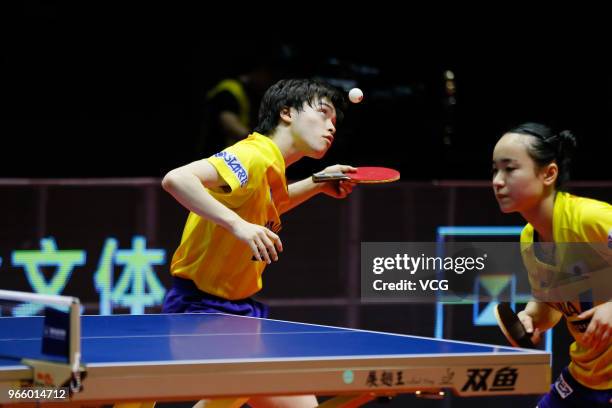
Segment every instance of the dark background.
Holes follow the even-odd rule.
[[[480,49],[461,52],[464,43],[458,38],[424,47],[425,35],[394,36],[384,40],[355,38],[349,33],[274,27],[274,39],[302,38],[293,42],[256,38],[252,34],[266,33],[266,24],[230,25],[212,34],[205,31],[214,15],[176,5],[154,9],[125,5],[107,8],[29,0],[13,13],[5,13],[1,55],[0,130],[3,142],[0,177],[107,177],[162,176],[170,169],[199,157],[195,149],[199,141],[205,92],[220,79],[245,71],[263,59],[274,60],[283,76],[318,77],[346,84],[352,82],[365,91],[364,103],[350,106],[338,140],[322,163],[301,163],[289,175],[299,177],[325,165],[341,161],[357,165],[382,164],[401,168],[404,180],[461,179],[488,179],[491,152],[496,139],[512,125],[535,119],[575,131],[580,144],[574,175],[576,179],[606,179],[610,135],[612,75],[602,53],[576,44],[533,44],[529,47],[480,41]],[[455,73],[456,103],[449,106],[443,74],[448,69]],[[226,40],[233,33],[243,40]]]
[[[487,31],[470,43],[453,36],[432,45],[431,30],[379,39],[353,37],[353,31],[287,23],[286,28],[262,19],[250,26],[178,5],[149,8],[133,5],[67,5],[46,1],[24,1],[18,10],[1,14],[0,63],[0,178],[162,177],[168,170],[197,158],[205,93],[217,80],[243,72],[262,59],[272,59],[285,76],[320,77],[342,84],[353,83],[365,91],[364,102],[350,106],[334,146],[320,164],[307,159],[290,170],[290,177],[301,177],[332,163],[393,166],[401,169],[403,183],[365,189],[344,202],[318,197],[284,218],[283,241],[287,249],[281,261],[267,270],[262,298],[271,304],[274,318],[432,336],[433,305],[362,305],[347,283],[358,274],[350,266],[356,252],[346,248],[364,241],[434,241],[437,225],[521,225],[519,215],[501,215],[488,186],[430,184],[437,179],[488,180],[492,147],[505,130],[521,122],[535,120],[574,130],[580,145],[573,175],[575,180],[610,180],[609,161],[612,108],[612,70],[604,55],[608,48],[597,49],[592,43],[564,42],[553,46],[535,41],[527,47],[485,39]],[[91,303],[97,300],[91,278],[104,239],[114,235],[125,249],[135,233],[145,235],[150,248],[166,248],[169,257],[179,241],[186,212],[155,183],[142,186],[44,185],[3,187],[0,238],[4,272],[11,289],[29,290],[21,269],[8,269],[10,250],[38,248],[40,237],[55,236],[60,248],[87,248],[90,264],[74,276],[65,294],[78,293]],[[455,319],[448,318],[447,337],[506,344],[496,327],[473,331],[462,310],[455,310]],[[491,400],[416,401],[408,395],[385,406],[490,406]],[[567,363],[569,336],[562,324],[555,331],[553,376]],[[610,202],[609,183],[576,192]],[[456,104],[450,105],[443,75],[447,69],[455,73]],[[496,406],[535,405],[536,396],[495,400]],[[226,25],[212,33],[204,30],[217,17]],[[158,268],[163,283],[169,288],[168,270]],[[511,35],[532,26],[512,26]],[[373,27],[357,27],[369,34]],[[357,227],[352,240],[348,230]],[[253,38],[264,32],[269,38]],[[150,224],[147,205],[154,221]]]

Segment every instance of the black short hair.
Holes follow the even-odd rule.
[[[556,132],[550,127],[544,124],[533,122],[526,122],[511,129],[506,133],[512,133],[528,135],[533,137],[527,148],[528,153],[533,160],[541,167],[555,161],[559,169],[559,174],[556,181],[556,187],[561,190],[570,177],[570,166],[577,144],[576,139],[572,132],[568,130]]]
[[[280,113],[283,108],[294,108],[299,111],[303,109],[304,103],[311,104],[321,98],[327,97],[332,103],[336,110],[337,123],[341,122],[343,118],[343,112],[346,108],[347,103],[344,93],[337,88],[319,80],[313,79],[287,79],[279,81],[270,87],[263,96],[260,106],[258,121],[255,131],[267,135],[271,132],[278,126]]]

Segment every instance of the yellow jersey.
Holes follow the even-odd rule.
[[[534,227],[530,224],[526,225],[521,234],[521,252],[529,277],[531,287],[536,299],[546,298],[545,294],[555,287],[580,288],[580,283],[585,281],[585,277],[597,274],[604,277],[603,283],[607,288],[598,287],[591,282],[581,288],[586,290],[581,293],[576,290],[569,292],[578,295],[545,302],[550,306],[563,313],[568,328],[574,339],[579,341],[588,326],[589,320],[577,319],[578,315],[596,305],[612,299],[599,297],[596,292],[601,289],[609,295],[612,276],[612,206],[607,203],[587,198],[575,196],[565,192],[557,192],[554,203],[553,216],[553,235],[555,251],[552,255],[553,262],[542,261],[536,254],[536,249],[534,245]],[[569,370],[573,377],[582,384],[593,389],[612,389],[612,341],[593,349],[585,347],[575,340],[570,347],[571,360]],[[584,245],[574,245],[570,243],[584,243]]]
[[[242,218],[248,222],[264,226],[275,232],[279,231],[281,227],[280,215],[289,201],[288,189],[285,174],[285,161],[280,151],[274,142],[264,135],[253,133],[243,140],[229,147],[207,159],[214,167],[229,187],[224,189],[208,189],[209,193],[220,202],[237,213]],[[170,269],[172,275],[192,280],[199,289],[207,293],[230,300],[244,299],[258,292],[262,287],[262,273],[266,266],[265,262],[253,260],[251,250],[247,244],[239,240],[227,230],[211,221],[191,212],[186,222],[180,244],[173,256]]]

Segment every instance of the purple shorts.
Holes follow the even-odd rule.
[[[177,277],[173,277],[173,286],[166,295],[162,309],[162,313],[221,313],[245,316],[264,318],[268,317],[268,306],[262,303],[249,298],[238,300],[229,300],[206,293],[197,288],[193,281]]]
[[[577,382],[571,375],[567,367],[565,367],[557,379],[552,385],[550,391],[538,403],[537,408],[570,408],[587,407],[591,408],[606,407],[612,407],[612,390],[595,390],[584,386]]]

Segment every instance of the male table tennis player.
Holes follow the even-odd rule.
[[[318,80],[293,79],[279,81],[268,89],[262,100],[259,113],[259,122],[254,132],[245,139],[206,159],[199,160],[170,171],[163,179],[162,186],[190,211],[179,246],[173,257],[171,267],[173,286],[166,296],[163,307],[163,313],[218,312],[266,318],[268,311],[265,305],[250,298],[262,288],[262,274],[266,265],[277,260],[282,248],[281,240],[277,234],[281,227],[281,215],[321,192],[335,198],[345,198],[352,191],[354,184],[346,181],[314,183],[310,177],[287,186],[285,168],[304,157],[321,159],[332,145],[336,131],[336,120],[341,118],[346,104],[344,95],[334,88]],[[249,405],[256,407],[313,407],[317,405],[316,397],[312,396],[258,397],[249,400]],[[355,172],[356,168],[346,165],[329,166],[326,171]]]

